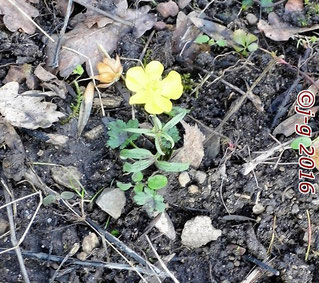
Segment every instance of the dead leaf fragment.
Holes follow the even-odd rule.
[[[32,68],[33,67],[29,64],[24,64],[20,66],[11,65],[7,74],[4,80],[4,83],[6,83],[14,81],[20,83],[26,80],[26,83],[29,89],[34,89],[35,85],[35,79],[33,75],[31,74]]]
[[[36,96],[24,93],[20,94],[18,92],[19,88],[19,84],[16,82],[10,82],[0,88],[0,113],[5,117],[3,118],[14,126],[26,128],[29,129],[46,128],[50,127],[53,123],[59,120],[59,118],[64,117],[63,113],[56,111],[57,106],[53,103],[43,101],[43,96]]]
[[[303,11],[303,0],[288,0],[285,6],[285,12],[288,13],[295,12],[299,12]]]
[[[300,114],[295,114],[282,122],[274,129],[273,134],[274,136],[278,134],[282,134],[286,136],[287,137],[295,133],[295,125],[298,124],[303,124],[305,116]],[[319,106],[315,106],[310,109],[313,113],[315,113],[319,110]]]
[[[182,120],[182,124],[185,130],[184,140],[184,144],[182,148],[178,150],[174,157],[172,158],[171,162],[177,162],[188,163],[195,168],[199,167],[204,156],[204,148],[203,144],[205,137],[198,127],[197,125],[191,126]]]
[[[0,117],[0,145],[7,144],[8,149],[5,153],[4,158],[2,164],[2,169],[4,174],[7,178],[11,178],[16,181],[20,181],[24,175],[26,170],[24,163],[25,159],[25,151],[23,145],[19,136],[15,130],[10,124]]]
[[[310,31],[314,30],[319,29],[319,24],[317,24],[311,27],[301,28],[292,27],[288,25],[288,24],[281,21],[281,20],[276,13],[272,12],[268,15],[268,24],[265,20],[260,20],[258,24],[258,29],[263,32],[264,32],[265,36],[275,41],[287,41],[288,39],[296,34]]]
[[[15,32],[19,29],[23,29],[26,33],[30,34],[34,33],[36,29],[33,23],[29,21],[26,17],[22,15],[20,11],[7,0],[0,0],[0,15],[4,15],[3,20],[4,24],[11,32]],[[11,0],[21,9],[32,18],[39,16],[39,11],[33,6],[24,0]]]
[[[67,92],[68,92],[64,81],[59,80],[56,76],[46,70],[40,65],[38,65],[34,72],[35,75],[42,81],[41,86],[46,89],[49,89],[56,93],[56,95],[57,95],[63,99],[67,98],[66,97]]]
[[[91,111],[93,103],[94,93],[94,86],[93,82],[90,82],[87,87],[83,96],[83,100],[81,104],[79,115],[78,124],[78,136],[80,136],[86,125],[88,121]]]

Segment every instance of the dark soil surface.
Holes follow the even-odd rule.
[[[221,138],[220,152],[213,158],[207,153],[198,170],[206,172],[208,176],[203,184],[198,184],[194,178],[190,184],[198,185],[199,191],[193,194],[178,184],[178,174],[170,174],[164,197],[167,204],[167,212],[173,223],[178,237],[173,242],[153,227],[148,234],[157,252],[162,258],[174,254],[167,266],[180,282],[285,282],[294,283],[319,282],[319,203],[318,194],[303,195],[298,190],[298,152],[290,149],[285,151],[277,165],[279,155],[267,163],[258,165],[253,172],[243,176],[243,165],[263,152],[295,137],[278,134],[275,138],[271,136],[273,120],[279,110],[279,105],[274,103],[275,99],[282,101],[283,95],[297,79],[300,64],[308,51],[306,66],[301,70],[308,75],[302,77],[293,90],[286,110],[275,126],[293,114],[293,105],[300,90],[307,89],[319,76],[319,56],[317,44],[312,44],[308,47],[297,43],[300,37],[281,42],[272,41],[259,31],[256,25],[249,25],[245,17],[250,12],[267,21],[267,13],[256,4],[247,11],[241,11],[241,1],[214,1],[205,12],[207,20],[215,20],[233,30],[241,28],[257,35],[260,48],[285,56],[285,61],[295,68],[282,64],[276,64],[253,90],[264,106],[264,111],[258,110],[248,98],[223,126],[222,134],[229,138]],[[107,135],[103,133],[93,139],[77,138],[77,118],[72,118],[66,123],[56,123],[42,132],[69,136],[69,142],[63,146],[56,146],[46,143],[30,131],[16,128],[26,152],[26,163],[39,162],[43,165],[33,165],[34,170],[47,186],[60,193],[65,189],[57,186],[51,176],[51,164],[76,167],[82,174],[81,182],[87,191],[86,200],[116,181],[126,181],[128,177],[123,175],[119,151],[106,147]],[[175,69],[182,74],[189,73],[195,87],[207,73],[211,72],[245,92],[258,78],[272,59],[271,55],[259,49],[247,58],[226,47],[204,47],[188,58],[182,58],[172,51],[172,36],[177,17],[162,18],[159,13],[158,19],[167,23],[167,29],[156,31],[150,42],[144,61],[160,60],[167,70]],[[56,203],[48,206],[41,206],[21,245],[21,250],[65,257],[75,244],[79,242],[93,230],[62,204]],[[126,191],[127,202],[120,218],[113,220],[94,203],[84,203],[84,213],[98,225],[109,232],[117,230],[119,240],[146,259],[155,264],[157,260],[143,234],[152,220],[142,208],[133,203],[131,191]],[[190,115],[199,121],[199,126],[207,137],[210,133],[207,128],[216,128],[242,95],[220,80],[213,82],[213,77],[198,90],[197,96],[189,90],[174,104],[191,110]],[[32,36],[19,32],[8,32],[0,17],[0,86],[5,85],[3,81],[11,65],[31,64],[35,67],[46,60],[45,46],[47,41],[39,31]],[[139,282],[140,278],[135,272],[65,263],[55,278],[55,282]],[[200,248],[190,249],[181,244],[181,235],[185,222],[199,215],[209,216],[214,227],[222,231],[222,236]],[[36,259],[24,254],[24,261],[31,282],[48,282],[60,264],[47,258]],[[38,205],[39,198],[35,196],[17,202],[15,214],[16,233],[18,240],[22,236]],[[0,254],[0,282],[23,282],[15,251]],[[123,36],[115,53],[126,58],[139,58],[151,31],[147,31],[142,37],[137,39],[130,34]],[[63,23],[64,17],[58,14],[51,14],[55,7],[49,0],[35,5],[42,15],[35,20],[45,30],[51,34]],[[123,102],[118,108],[106,109],[106,116],[127,121],[131,118],[131,112],[123,82],[119,81],[106,91],[116,97],[123,97]],[[302,18],[307,20],[307,27],[319,23],[319,14],[309,13],[307,7],[296,15],[284,15],[284,3],[274,7],[274,11],[287,22],[297,27],[302,25]],[[87,260],[126,263],[107,243],[105,249],[100,241],[100,246],[92,252]],[[34,193],[35,188],[28,182],[17,182],[7,180],[15,199]],[[65,100],[54,98],[59,110],[69,116],[75,97],[70,92]],[[101,112],[98,107],[93,110],[84,133],[101,124]],[[207,4],[207,0],[192,1],[183,11],[187,14],[193,9],[202,10]],[[307,210],[311,219],[311,249],[307,262],[305,258],[308,244],[308,227]],[[11,248],[10,235],[5,234],[0,237],[0,248]],[[280,274],[252,263],[251,258],[266,262]],[[253,268],[260,271],[257,280],[244,281]],[[257,201],[266,209],[257,215],[252,212]],[[310,122],[313,132],[318,131],[318,118],[314,117]],[[146,119],[141,107],[135,112],[141,123]],[[80,198],[75,196],[70,202],[78,211]],[[8,221],[6,208],[1,208],[0,220]],[[136,62],[123,60],[124,72]],[[4,159],[7,148],[2,146],[0,150],[0,163]],[[0,188],[0,206],[5,204],[4,191]],[[77,3],[72,16],[84,9]],[[21,91],[29,90],[25,84],[20,83]],[[194,120],[186,116],[185,121],[194,125]],[[308,32],[302,36],[312,37],[316,32]],[[65,79],[68,84],[72,81],[71,77]],[[163,282],[174,282],[167,278]],[[225,218],[229,214],[236,217]],[[153,280],[146,277],[147,282]]]

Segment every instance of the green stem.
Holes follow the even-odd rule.
[[[129,142],[131,146],[132,145],[134,148],[138,148],[138,146],[132,141]]]

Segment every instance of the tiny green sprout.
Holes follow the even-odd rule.
[[[74,70],[73,70],[72,74],[82,76],[84,72],[84,70],[82,66],[78,64]]]
[[[311,36],[310,38],[310,42],[314,44],[315,43],[318,41],[318,37],[314,36]]]
[[[245,10],[246,10],[253,6],[253,2],[254,4],[253,0],[243,0],[242,3],[242,9]]]
[[[301,144],[305,147],[309,147],[312,143],[311,139],[308,137],[299,137],[295,139],[291,142],[291,144],[290,145],[292,149],[299,150],[299,145]]]
[[[273,0],[261,0],[260,5],[261,3],[261,7],[265,9],[266,12],[270,13],[273,9]]]
[[[194,42],[198,44],[201,44],[208,43],[208,42],[210,39],[210,37],[206,35],[199,35],[195,40]]]
[[[57,194],[50,194],[43,199],[43,205],[46,206],[47,206],[55,202],[60,199],[69,200],[73,198],[75,194],[73,192],[67,191],[65,191],[60,194],[61,195]]]
[[[120,190],[125,191],[129,190],[132,186],[132,184],[130,183],[124,183],[117,181],[117,186]]]
[[[111,233],[114,237],[118,237],[120,234],[119,230],[115,229],[114,228],[111,232]]]
[[[249,55],[248,54],[248,52],[253,52],[257,50],[258,48],[258,44],[254,41],[257,41],[257,37],[255,35],[248,33],[247,34],[244,30],[238,29],[233,34],[233,40],[239,45],[234,45],[234,49],[238,52],[245,56]]]
[[[220,39],[216,41],[212,38],[206,35],[199,35],[195,40],[194,42],[198,44],[208,44],[210,46],[216,45],[220,47],[224,47],[227,46],[227,41],[223,39]]]

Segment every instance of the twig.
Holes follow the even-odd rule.
[[[311,225],[311,220],[308,208],[306,211],[307,215],[308,223],[308,243],[307,250],[305,256],[305,261],[307,261],[309,256],[311,245],[312,232]]]
[[[170,272],[170,271],[165,264],[158,254],[151,242],[148,236],[146,234],[145,236],[152,250],[162,267],[165,271],[175,283],[179,283],[179,282],[172,272]]]
[[[140,55],[139,60],[142,61],[145,55],[147,49],[155,33],[155,30],[153,30],[150,35],[143,49],[141,54]]]
[[[267,252],[268,255],[270,255],[272,250],[273,245],[275,237],[276,220],[276,215],[275,214],[273,221],[272,230],[272,234],[271,239]]]
[[[98,261],[92,261],[88,260],[84,261],[78,260],[74,258],[68,258],[65,262],[66,264],[70,264],[88,267],[99,267],[117,270],[124,270],[135,271],[136,268],[140,273],[142,273],[148,275],[154,275],[154,272],[150,272],[150,270],[136,266],[137,267],[131,267],[130,265],[126,264],[108,262]],[[65,258],[66,257],[54,255],[41,252],[37,253],[30,251],[25,251],[21,251],[24,257],[36,259],[45,261],[49,261],[61,263]],[[14,251],[10,251],[8,253],[13,255]],[[0,247],[0,251],[4,251],[5,249]]]
[[[63,26],[61,30],[56,44],[56,48],[54,53],[53,62],[52,61],[51,67],[56,68],[59,66],[59,56],[61,45],[62,44],[61,41],[65,33],[69,20],[71,12],[73,1],[74,0],[68,0],[68,4]]]
[[[7,205],[7,211],[10,227],[11,240],[12,246],[16,247],[15,252],[17,256],[20,268],[25,283],[30,283],[30,281],[28,275],[21,252],[20,247],[17,245],[18,243],[16,236],[15,227],[11,205]],[[11,202],[10,201],[9,189],[5,181],[1,177],[1,183],[4,188],[4,194],[6,202],[7,203]]]
[[[84,0],[72,0],[75,2],[85,7],[90,10],[94,11],[111,19],[119,23],[133,27],[134,25],[134,24],[128,21],[124,20],[117,16],[111,14],[98,8],[91,5]]]
[[[274,275],[279,276],[280,274],[280,272],[272,267],[266,263],[259,260],[250,256],[244,255],[243,254],[243,258],[257,265],[263,269],[270,272]]]

